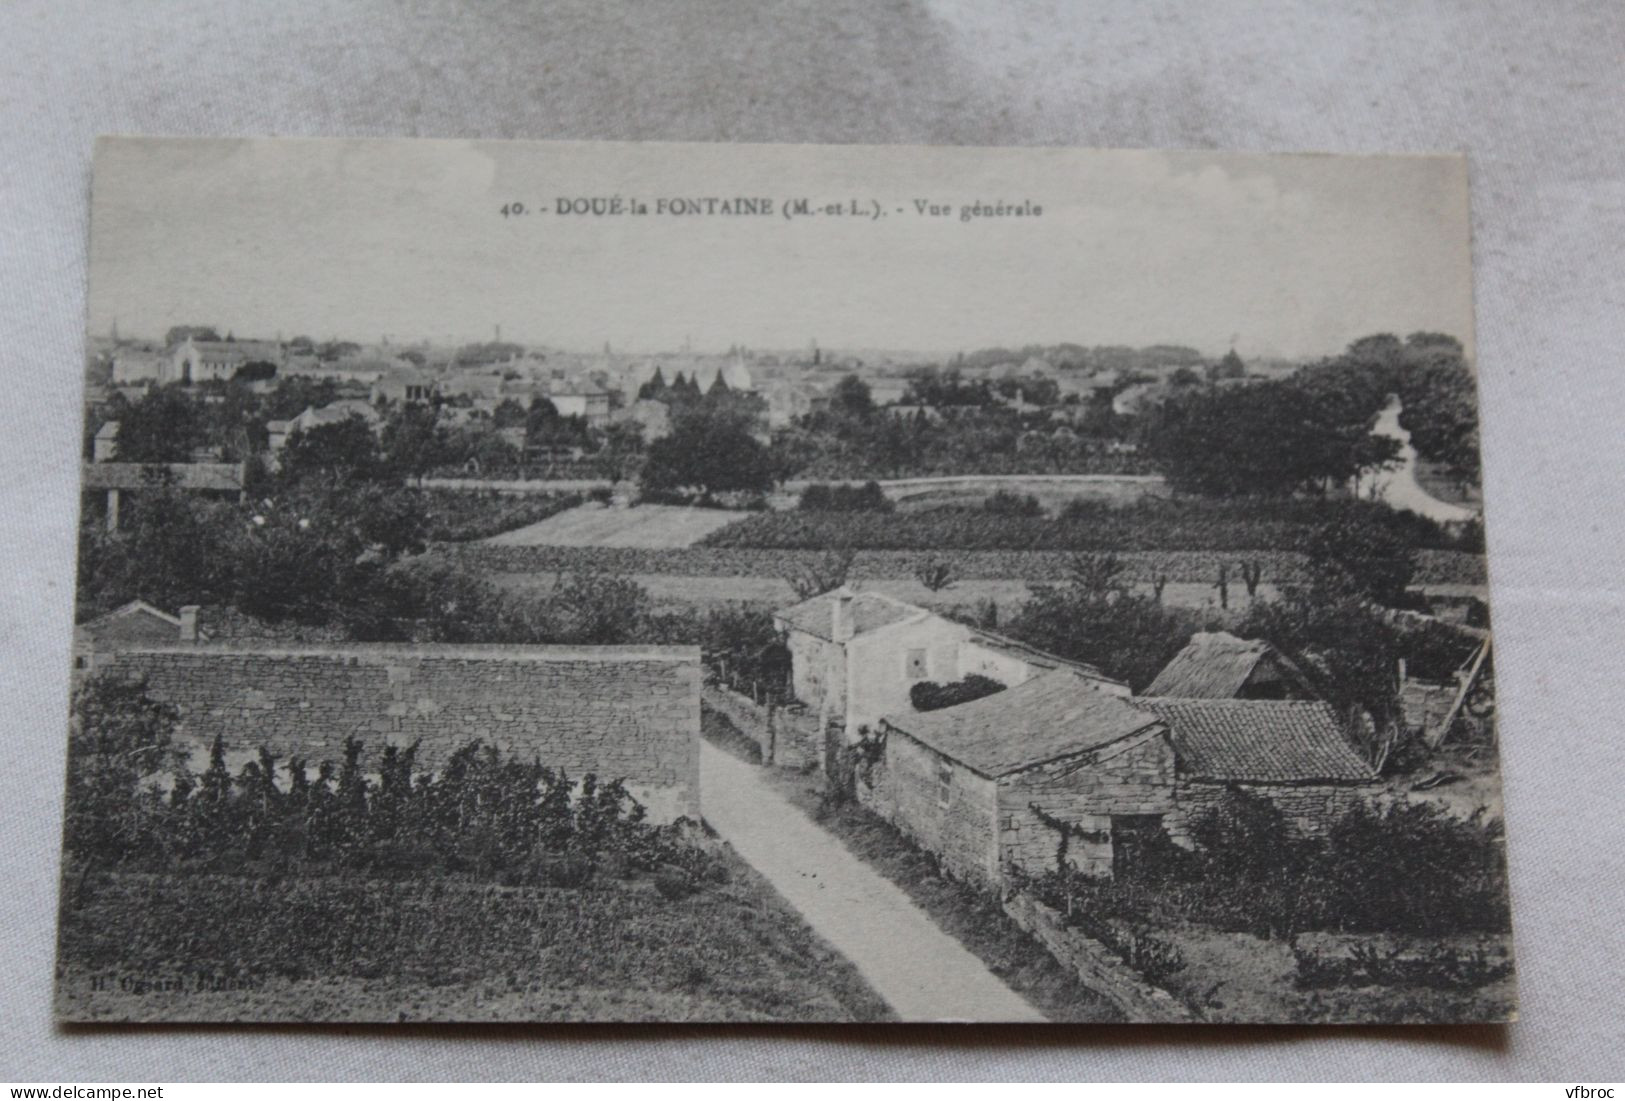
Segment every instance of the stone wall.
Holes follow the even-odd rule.
[[[757,703],[749,697],[719,685],[705,685],[702,696],[708,706],[727,717],[739,731],[752,740],[760,749],[763,764],[791,768],[803,768],[820,763],[821,746],[817,716],[798,706],[789,708]]]
[[[883,761],[860,771],[856,789],[860,803],[894,823],[898,828],[940,859],[943,866],[956,876],[987,887],[999,886],[995,818],[997,802],[996,784],[936,752],[895,729],[886,735]],[[945,786],[940,780],[944,768],[950,778]]]
[[[1075,824],[1092,835],[1069,839],[1068,860],[1087,875],[1111,875],[1113,867],[1112,815],[1162,815],[1166,829],[1174,810],[1174,752],[1164,729],[1160,726],[1089,754],[1046,763],[1002,779],[999,786],[999,823],[1001,863],[1036,875],[1054,867],[1059,834],[1043,822],[1031,808],[1036,803],[1046,814]]]
[[[792,690],[797,700],[802,702],[818,722],[831,717],[845,717],[847,707],[846,656],[843,647],[805,632],[792,630],[786,634],[786,646],[790,652],[792,664]]]
[[[418,763],[425,770],[437,769],[454,750],[476,740],[580,777],[591,771],[603,780],[623,779],[656,822],[699,815],[700,658],[691,647],[529,647],[365,644],[287,646],[234,644],[136,646],[96,657],[98,668],[146,680],[149,694],[174,705],[181,711],[181,739],[203,752],[218,734],[233,756],[251,754],[263,745],[277,755],[338,762],[348,736],[365,742],[364,765],[375,761],[382,746],[419,744]]]
[[[1380,785],[1360,784],[1243,784],[1234,785],[1244,791],[1265,798],[1283,814],[1289,827],[1302,836],[1322,836],[1345,814],[1356,805],[1371,801],[1381,790]],[[1190,823],[1204,812],[1219,805],[1225,797],[1229,784],[1181,779],[1175,793],[1177,811],[1169,823],[1169,832],[1178,841],[1188,844]]]
[[[1104,945],[1078,931],[1064,927],[1059,914],[1025,893],[1018,893],[1004,902],[1004,910],[1018,926],[1033,936],[1063,965],[1076,973],[1083,984],[1111,1001],[1131,1023],[1179,1023],[1201,1021],[1201,1016],[1167,991],[1147,981]]]

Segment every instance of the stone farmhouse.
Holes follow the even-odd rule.
[[[1123,874],[1161,844],[1191,845],[1191,823],[1236,788],[1268,799],[1301,835],[1322,833],[1352,806],[1378,794],[1378,769],[1361,753],[1357,722],[1318,698],[1293,663],[1267,645],[1216,633],[1196,636],[1157,678],[1157,684],[1189,695],[1131,696],[1129,688],[1093,669],[877,593],[853,593],[843,588],[780,611],[775,618],[791,655],[793,692],[826,729],[840,730],[856,764],[858,798],[931,850],[956,874],[996,888],[1013,872],[1036,873],[1055,866],[1060,822],[1068,826],[1068,861],[1090,875]],[[923,712],[913,708],[909,689],[923,681],[954,681],[975,673],[1007,685],[1003,691],[955,706]]]
[[[604,782],[620,779],[656,823],[699,817],[700,657],[695,647],[600,647],[257,642],[245,640],[210,641],[199,636],[196,607],[173,617],[137,601],[76,629],[75,678],[107,673],[145,681],[147,693],[180,711],[179,739],[200,766],[218,736],[233,770],[265,748],[280,758],[299,756],[314,764],[341,759],[347,737],[363,740],[363,768],[374,767],[384,747],[417,745],[417,767],[435,770],[455,751],[475,740],[580,778],[591,772]]]
[[[838,724],[850,742],[884,716],[909,709],[911,688],[922,681],[953,682],[975,672],[1011,686],[1064,666],[1109,694],[1128,695],[1128,686],[1107,677],[1094,668],[1053,656],[992,632],[974,628],[877,592],[855,593],[844,587],[775,613],[775,622],[792,656],[792,693],[823,725]]]

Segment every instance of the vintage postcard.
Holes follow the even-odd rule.
[[[56,997],[62,1021],[711,1021],[1486,1022],[1516,1014],[1482,521],[1465,160],[1454,156],[1303,156],[1036,149],[112,138],[98,144],[94,165],[82,493]]]

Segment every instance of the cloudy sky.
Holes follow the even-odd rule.
[[[156,337],[173,324],[212,324],[238,335],[407,340],[487,339],[499,323],[505,338],[575,349],[670,350],[691,339],[695,348],[828,346],[942,351],[1069,340],[1087,344],[1186,343],[1215,354],[1234,343],[1245,354],[1324,355],[1371,331],[1445,330],[1472,346],[1465,161],[1455,157],[1254,156],[1181,153],[731,145],[611,145],[433,141],[104,139],[98,146],[93,187],[90,329]],[[671,216],[652,212],[658,198],[772,198],[774,217]],[[560,197],[641,198],[651,214],[564,218],[550,211]],[[787,220],[776,213],[787,200],[880,202],[881,219],[826,216]],[[1037,203],[1042,217],[961,220],[961,208],[974,202]],[[947,218],[914,214],[915,199],[951,208]],[[504,218],[500,208],[516,201],[532,213]]]

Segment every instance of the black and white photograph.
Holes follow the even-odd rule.
[[[1517,1016],[1482,489],[1467,159],[1459,155],[1317,155],[906,146],[107,137],[94,156],[71,706],[60,722],[67,760],[54,1009],[61,1022],[991,1022],[1421,1024],[1509,1022]]]

